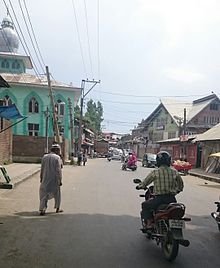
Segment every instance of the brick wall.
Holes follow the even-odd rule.
[[[0,134],[0,165],[6,163],[4,164],[12,162],[12,131],[13,130],[9,129],[1,133]],[[4,120],[0,122],[1,125],[0,128],[1,129],[7,128],[7,127],[11,125],[11,122],[7,120],[3,119]],[[2,122],[4,123],[2,124],[1,124]]]
[[[22,135],[14,135],[13,138],[13,149],[12,147],[13,162],[19,162],[38,163],[40,162],[42,157],[45,153],[46,144],[46,140],[45,137],[24,136]],[[65,140],[62,145],[63,159],[66,160],[66,153],[68,144]],[[53,138],[49,138],[49,152],[51,147],[53,140]]]

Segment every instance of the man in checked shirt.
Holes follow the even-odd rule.
[[[152,228],[153,217],[152,216],[152,211],[155,211],[162,204],[177,203],[175,196],[177,194],[181,191],[183,191],[183,181],[181,177],[178,172],[170,167],[171,163],[171,157],[169,153],[165,151],[162,151],[158,153],[156,158],[158,169],[153,170],[135,189],[144,189],[153,182],[154,186],[154,190],[155,198],[150,199],[143,202],[142,205],[141,217],[143,219],[147,229]]]

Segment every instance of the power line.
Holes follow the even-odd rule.
[[[97,0],[97,50],[98,66],[98,79],[100,79],[100,60],[101,62],[100,55],[100,2],[101,1]]]
[[[85,62],[83,54],[82,45],[81,41],[80,36],[79,30],[77,17],[76,12],[75,3],[74,5],[74,0],[72,0],[72,5],[74,14],[76,27],[78,39],[79,44],[80,48],[81,55],[84,71],[84,72],[86,76],[87,77],[88,77],[87,74]]]
[[[162,96],[150,95],[136,95],[128,94],[116,93],[104,91],[93,90],[96,92],[112,95],[121,96],[135,97],[140,98],[161,98],[168,97],[166,98],[171,97],[179,98],[188,97],[198,97],[205,96],[205,94],[191,95],[166,95]]]
[[[20,40],[24,50],[27,56],[29,52],[29,55],[32,61],[35,68],[33,68],[35,72],[35,73],[38,77],[39,79],[39,71],[31,55],[31,53],[27,44],[24,36],[19,23],[13,6],[11,2],[11,0],[9,0],[10,5],[14,15],[16,21],[22,37],[23,39],[23,41],[22,40],[18,31],[15,25],[16,24],[14,24],[17,35],[18,33],[19,40]],[[12,17],[10,13],[9,14],[9,15],[13,23],[14,23]],[[3,0],[4,3],[7,9],[7,6],[5,0]],[[25,43],[26,47],[26,49],[24,45],[24,44]],[[28,49],[28,53],[27,52]],[[23,42],[24,41],[24,43]]]
[[[86,24],[87,40],[88,44],[89,57],[91,72],[93,78],[93,71],[92,60],[91,55],[90,40],[89,36],[88,21],[87,10],[86,1],[84,0],[84,8],[85,12]]]
[[[44,66],[46,65],[43,58],[38,44],[34,30],[33,25],[32,25],[30,17],[26,3],[26,1],[24,0],[23,1],[26,11],[28,17],[29,23],[31,27],[32,32],[37,48],[38,51],[42,62]]]
[[[44,74],[44,69],[43,65],[42,65],[40,60],[36,49],[31,35],[29,29],[28,25],[27,24],[26,18],[24,14],[23,8],[22,7],[21,2],[22,1],[18,0],[20,9],[22,14],[23,19],[25,23],[29,37],[30,37],[31,43],[33,48],[38,61],[43,71]]]

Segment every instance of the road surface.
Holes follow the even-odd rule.
[[[220,267],[220,234],[214,221],[209,215],[215,209],[214,201],[218,199],[220,192],[220,184],[210,182],[191,176],[184,176],[185,187],[184,192],[177,196],[178,201],[185,203],[187,207],[187,216],[191,217],[192,221],[186,225],[185,238],[190,240],[191,244],[189,248],[180,247],[178,258],[171,264],[164,259],[160,247],[153,241],[147,240],[139,230],[140,226],[139,214],[140,204],[143,200],[138,196],[141,192],[136,191],[132,179],[136,177],[143,178],[151,169],[143,168],[139,166],[137,171],[122,171],[120,161],[109,162],[105,159],[89,159],[87,165],[79,167],[65,166],[63,170],[64,177],[62,189],[62,206],[64,213],[54,214],[53,200],[49,201],[49,206],[45,216],[38,216],[38,210],[39,200],[38,196],[39,182],[39,175],[35,176],[12,190],[8,190],[4,194],[0,194],[0,234],[1,238],[0,267],[9,268],[13,267],[20,268],[32,267],[47,268],[53,267],[66,268],[72,267],[81,268],[140,268],[144,267],[155,268],[177,267],[181,268],[185,267],[214,268]]]

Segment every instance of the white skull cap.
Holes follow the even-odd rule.
[[[52,144],[52,147],[51,148],[57,149],[61,149],[61,148],[59,144]]]

